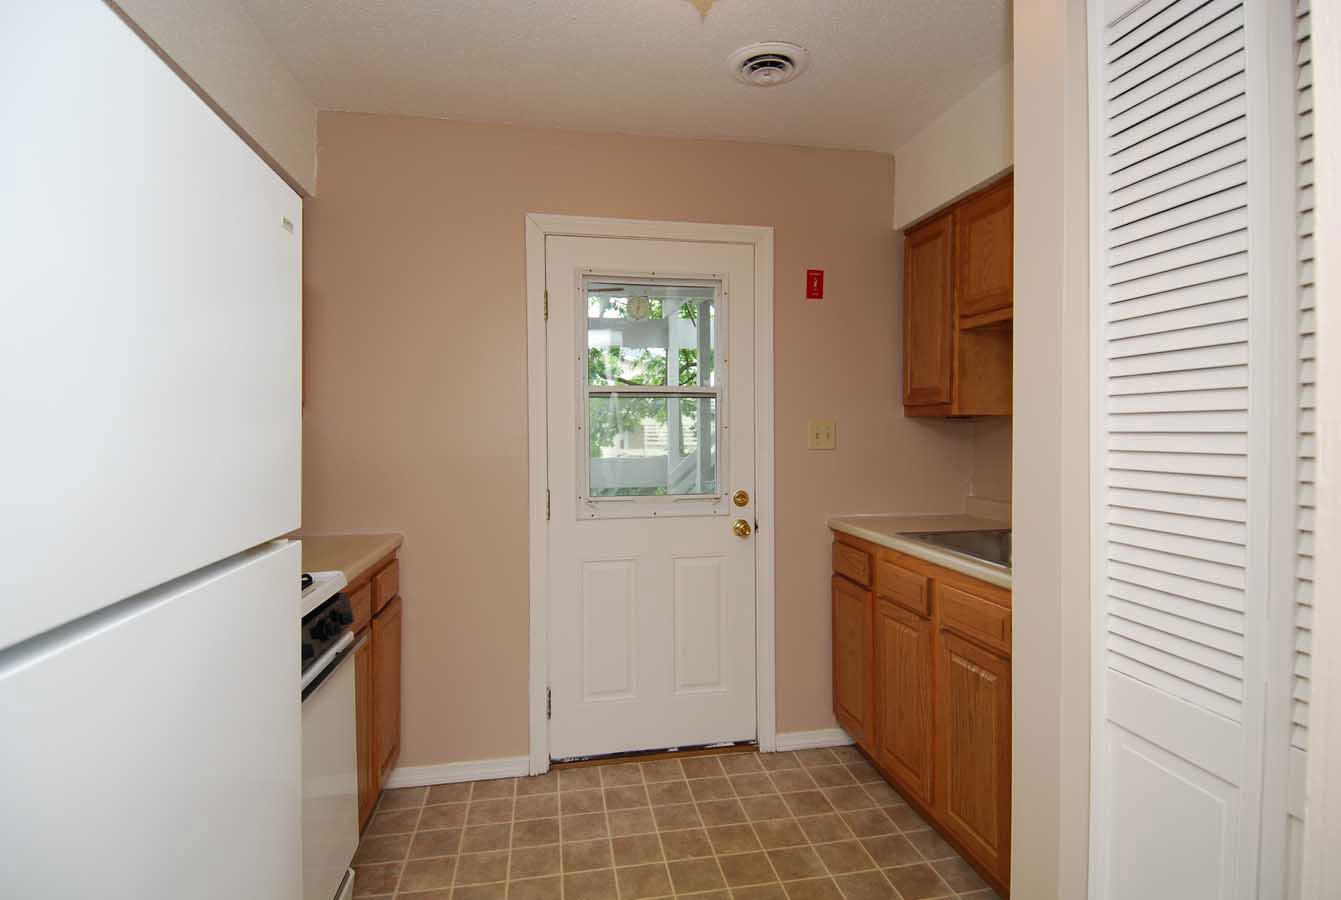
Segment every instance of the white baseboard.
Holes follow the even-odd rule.
[[[519,756],[431,765],[394,768],[386,781],[385,788],[412,787],[529,775],[529,757]]]
[[[851,745],[855,742],[842,728],[832,728],[809,731],[778,733],[776,740],[776,750],[780,752]]]
[[[392,771],[385,784],[386,788],[412,787],[529,775],[529,756],[514,756],[492,759],[407,767],[398,767]],[[854,741],[840,728],[809,731],[779,733],[776,737],[776,748],[778,752],[851,745]]]

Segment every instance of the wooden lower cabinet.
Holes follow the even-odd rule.
[[[930,621],[898,607],[888,599],[877,600],[875,619],[875,687],[876,701],[874,758],[903,788],[926,806],[933,802],[933,733],[931,728],[933,675],[932,628]]]
[[[372,685],[373,707],[372,738],[373,759],[379,776],[379,785],[384,782],[398,756],[399,748],[401,704],[401,598],[397,595],[372,619]]]
[[[834,709],[839,722],[881,771],[999,892],[1008,896],[1010,871],[1011,738],[1010,591],[848,535],[838,535],[845,549],[834,554],[835,561],[866,557],[872,560],[875,590],[837,572],[832,578],[834,678]]]
[[[358,809],[360,828],[368,821],[378,798],[378,775],[373,770],[371,711],[372,687],[372,645],[370,636],[365,635],[355,650],[355,691]]]
[[[937,809],[941,824],[989,868],[1002,873],[1008,884],[1011,762],[1011,679],[1009,662],[998,655],[942,629],[938,636],[936,677]]]
[[[872,662],[872,592],[840,575],[833,575],[832,582],[833,653],[834,710],[840,724],[860,745],[869,749],[872,732],[872,683],[870,677]]]
[[[402,626],[402,599],[398,594],[387,599],[384,592],[398,589],[398,565],[394,558],[370,569],[351,580],[351,599],[355,607],[355,621],[351,627],[356,631],[355,668],[355,702],[359,825],[361,830],[367,825],[399,753],[401,728]]]

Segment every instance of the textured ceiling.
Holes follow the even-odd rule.
[[[718,0],[704,17],[689,0],[242,0],[244,7],[320,108],[653,134],[891,151],[1011,57],[1009,0]],[[724,61],[743,44],[768,40],[794,41],[810,50],[810,69],[794,83],[768,88],[747,87],[732,79]]]

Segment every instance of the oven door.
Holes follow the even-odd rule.
[[[357,756],[355,710],[354,640],[347,634],[305,675],[302,704],[303,800],[302,828],[303,900],[333,900],[341,890],[358,843]]]

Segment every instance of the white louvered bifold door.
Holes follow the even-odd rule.
[[[1270,120],[1267,110],[1270,21],[1283,26],[1295,1],[1214,0],[1090,0],[1094,370],[1094,583],[1095,639],[1091,896],[1119,900],[1188,900],[1257,897],[1270,643],[1269,615],[1292,615],[1294,597],[1271,598],[1271,414],[1275,404],[1300,402],[1294,379],[1283,401],[1273,374],[1273,329],[1299,326],[1294,287],[1272,246],[1271,186]],[[1299,533],[1301,576],[1307,535]],[[1309,467],[1300,459],[1301,491]]]

